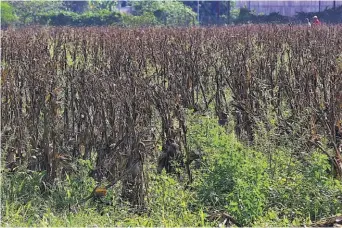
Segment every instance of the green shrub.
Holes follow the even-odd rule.
[[[69,205],[74,205],[78,203],[89,195],[95,186],[95,182],[92,178],[88,177],[89,165],[89,161],[80,160],[78,163],[78,170],[73,175],[67,176],[65,180],[56,179],[53,185],[51,185],[45,182],[44,178],[46,174],[45,172],[27,171],[19,171],[12,173],[4,173],[2,180],[2,193],[1,195],[3,222],[12,225],[17,225],[12,222],[26,223],[30,225],[31,223],[35,224],[37,217],[42,218],[47,213],[57,213],[69,210]]]
[[[241,8],[238,17],[233,21],[238,24],[243,23],[251,22],[256,24],[259,23],[286,23],[290,22],[291,18],[286,16],[284,16],[277,12],[273,12],[268,15],[258,15],[250,10],[246,8]]]
[[[235,138],[233,134],[228,135],[224,132],[224,128],[220,127],[215,120],[204,118],[197,119],[197,124],[191,124],[189,137],[193,143],[195,140],[199,145],[203,145],[202,150],[207,156],[209,163],[208,167],[203,168],[208,170],[203,173],[202,177],[196,184],[196,188],[198,192],[198,197],[205,206],[211,208],[225,209],[231,215],[244,225],[250,224],[256,219],[263,215],[263,210],[267,202],[267,191],[269,184],[269,178],[266,172],[267,163],[265,158],[262,153],[244,148]]]
[[[160,23],[154,15],[150,12],[146,12],[143,14],[138,16],[128,15],[123,15],[122,22],[123,25],[126,26],[134,26],[132,27],[139,26],[147,26],[160,25]]]
[[[249,149],[238,143],[233,135],[227,135],[224,128],[218,126],[215,120],[208,118],[197,118],[190,119],[189,141],[193,147],[200,146],[205,155],[206,164],[199,172],[195,172],[195,188],[198,194],[198,200],[209,210],[224,209],[244,225],[262,225],[285,226],[292,225],[296,226],[336,214],[341,210],[342,204],[340,198],[342,193],[341,182],[332,178],[329,171],[331,167],[326,156],[319,152],[307,153],[301,157],[295,154],[291,148],[282,150],[275,146],[263,151],[261,144],[258,145],[259,151]]]
[[[190,204],[196,201],[194,193],[186,189],[177,181],[171,177],[166,175],[165,170],[161,175],[157,175],[151,172],[150,180],[148,186],[148,193],[146,197],[147,203],[148,213],[138,219],[137,223],[124,223],[124,225],[137,226],[165,226],[169,227],[180,226],[209,226],[204,221],[203,213],[200,209],[196,210],[192,209]]]
[[[93,12],[87,12],[80,14],[73,12],[68,11],[50,12],[37,15],[37,23],[45,25],[62,26],[98,26],[107,25],[120,24],[122,15],[117,12],[112,12],[108,10],[100,10]]]
[[[13,8],[11,4],[7,2],[2,2],[4,1],[0,2],[1,16],[1,25],[2,27],[6,27],[12,23],[18,20],[18,19],[14,12]]]
[[[331,167],[326,156],[318,152],[315,152],[305,157],[306,163],[304,164],[300,162],[292,155],[283,151],[275,151],[273,158],[273,162],[275,167],[272,171],[272,178],[268,196],[268,207],[267,205],[268,214],[276,213],[278,215],[268,219],[271,225],[293,225],[298,226],[310,221],[314,221],[336,214],[341,210],[342,204],[339,198],[342,193],[341,182],[332,178],[328,171]],[[285,218],[285,220],[280,221],[280,218]]]

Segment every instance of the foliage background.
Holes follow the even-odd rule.
[[[204,26],[249,23],[286,23],[299,24],[306,23],[306,18],[312,18],[315,14],[325,23],[340,23],[340,15],[342,7],[338,7],[334,9],[325,9],[324,11],[307,13],[299,12],[292,18],[281,15],[275,11],[269,15],[259,15],[245,8],[235,8],[235,1],[200,1],[199,6],[197,1],[141,1],[143,2],[129,1],[122,2],[114,1],[53,1],[35,0],[33,1],[15,1],[3,2],[2,24],[5,29],[9,25],[23,26],[35,24],[46,25],[54,25],[61,26],[65,25],[80,26],[105,25],[130,26],[154,26],[158,25],[179,26],[186,26],[199,24]],[[131,7],[132,13],[119,13],[120,8],[119,4]],[[197,13],[199,10],[199,22]]]

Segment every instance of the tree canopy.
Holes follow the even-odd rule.
[[[11,23],[17,20],[17,18],[15,14],[14,15],[14,10],[11,4],[7,2],[0,2],[1,14],[1,23],[3,26],[7,26]]]
[[[58,11],[64,9],[63,6],[63,2],[61,1],[56,1],[36,0],[33,0],[29,1],[15,1],[11,3],[14,7],[14,12],[18,18],[19,19],[19,23],[24,25],[29,24],[36,21],[37,19],[37,15],[41,13],[53,12]]]
[[[132,1],[131,3],[134,8],[134,15],[140,16],[146,13],[152,13],[161,24],[168,25],[183,25],[194,24],[196,17],[196,13],[189,7],[183,4],[182,2],[178,1],[170,0],[172,1]]]

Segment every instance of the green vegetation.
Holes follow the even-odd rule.
[[[196,1],[126,1],[126,5],[131,7],[131,12],[127,13],[123,13],[119,12],[119,1],[57,1],[35,0],[32,1],[2,2],[3,6],[2,20],[4,27],[11,25],[25,26],[34,24],[60,26],[93,26],[112,25],[129,27],[132,26],[155,26],[159,25],[174,26],[186,26],[198,24],[205,25],[219,25],[235,23],[235,24],[251,22],[254,23],[287,23],[293,19],[274,13],[267,15],[257,15],[245,8],[237,9],[234,1],[201,1],[199,5]],[[322,18],[326,21],[335,22],[338,20],[336,15],[340,13],[341,8],[327,10],[318,14]],[[316,13],[305,14],[301,12],[295,17],[299,20],[303,21],[306,17],[310,17]],[[197,12],[201,15],[198,17]]]
[[[56,12],[63,9],[63,6],[61,1],[52,1],[38,0],[35,0],[31,1],[19,1],[6,3],[9,4],[13,7],[15,15],[18,17],[18,24],[21,25],[27,25],[34,24],[38,19],[39,18],[39,14],[51,12]]]
[[[95,186],[94,180],[87,176],[92,166],[92,161],[78,160],[76,165],[78,170],[63,180],[56,180],[54,186],[45,186],[43,181],[45,173],[33,172],[28,173],[24,170],[3,175],[2,184],[2,226],[106,226],[206,226],[217,225],[217,221],[208,222],[207,218],[213,210],[225,211],[234,217],[244,226],[258,225],[265,226],[301,226],[319,218],[339,213],[342,208],[341,202],[338,198],[342,193],[342,183],[333,179],[327,172],[330,168],[326,156],[316,152],[306,155],[307,164],[302,164],[289,155],[289,151],[277,150],[272,153],[272,161],[259,147],[260,151],[244,146],[236,140],[234,134],[226,134],[226,129],[218,126],[215,119],[193,115],[190,120],[189,139],[192,145],[199,145],[204,155],[201,168],[194,173],[194,179],[193,190],[188,190],[173,177],[167,176],[164,172],[161,176],[155,174],[155,166],[151,163],[148,170],[150,181],[146,197],[148,210],[135,214],[119,196],[120,183],[114,187],[102,201],[90,201],[81,203],[91,192]],[[41,189],[48,188],[47,192]]]
[[[177,0],[161,1],[102,1],[98,0],[80,1],[60,1],[33,0],[31,1],[10,1],[2,2],[2,20],[4,28],[9,25],[24,26],[35,24],[43,25],[64,26],[95,26],[112,25],[128,27],[135,26],[181,26],[204,25],[220,25],[250,23],[258,24],[263,23],[287,23],[291,22],[305,23],[307,18],[312,18],[313,15],[317,15],[326,23],[339,23],[342,7],[338,7],[333,9],[326,9],[320,12],[311,12],[309,13],[299,12],[293,17],[282,16],[278,12],[274,12],[268,15],[259,15],[252,11],[246,8],[237,9],[235,1],[181,1]],[[129,12],[119,12],[119,9],[128,5],[130,8]]]
[[[168,25],[172,26],[177,25],[181,26],[186,25],[193,25],[197,23],[196,13],[179,1],[157,1],[129,2],[133,7],[133,14],[120,13],[117,7],[118,1],[112,1],[107,2],[99,1],[60,1],[32,0],[34,1],[10,2],[3,2],[3,21],[4,25],[14,24],[15,25],[30,25],[35,24],[59,26],[99,26],[103,25],[134,26]],[[16,18],[19,20],[14,20]]]
[[[97,26],[110,25],[114,25],[120,22],[123,15],[116,12],[112,12],[108,10],[99,10],[95,12],[88,12],[80,14],[73,12],[68,11],[52,12],[38,14],[38,18],[37,21],[41,24],[55,26]]]
[[[340,181],[334,180],[327,171],[332,167],[327,162],[327,157],[318,151],[305,155],[306,165],[300,162],[291,155],[290,149],[276,149],[271,153],[272,159],[265,152],[267,148],[259,147],[252,149],[239,144],[233,134],[226,134],[225,129],[217,126],[216,121],[204,118],[191,122],[191,131],[194,143],[200,145],[207,157],[208,166],[203,170],[200,178],[195,187],[198,193],[198,197],[205,208],[212,208],[225,210],[239,221],[244,226],[256,225],[287,226],[302,226],[320,218],[339,213],[342,206],[339,196],[342,192],[342,186]]]
[[[133,1],[132,4],[134,8],[134,15],[138,16],[143,16],[150,15],[152,21],[154,20],[158,22],[158,24],[169,25],[188,25],[195,24],[196,18],[196,13],[179,1]],[[146,17],[139,17],[142,19],[141,22],[144,22]]]
[[[193,27],[187,28],[43,27],[28,27],[3,31],[1,60],[4,66],[1,73],[1,152],[1,226],[125,226],[210,226],[227,225],[248,226],[299,226],[317,223],[327,226],[336,222],[322,223],[329,217],[338,215],[342,208],[342,168],[341,164],[342,114],[342,81],[338,79],[342,69],[340,62],[342,43],[341,26],[299,27],[276,25],[259,25],[210,28]],[[155,11],[150,11],[146,17],[154,17]],[[325,42],[336,45],[316,45]],[[108,12],[108,8],[97,11]]]
[[[13,8],[9,3],[5,2],[0,2],[1,14],[1,25],[5,27],[9,25],[17,20],[17,17],[15,16]]]

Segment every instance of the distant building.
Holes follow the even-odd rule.
[[[246,7],[251,10],[255,10],[256,13],[262,13],[267,15],[273,12],[278,12],[282,15],[287,16],[294,16],[298,12],[319,12],[324,10],[328,7],[329,8],[337,7],[342,5],[342,1],[327,1],[323,0],[317,1],[319,0],[313,1],[314,0],[298,1],[256,1],[236,0],[236,6],[240,8],[242,7]]]
[[[133,7],[132,6],[128,6],[127,3],[127,1],[118,1],[117,8],[119,12],[128,14],[132,14],[133,10]]]
[[[133,7],[129,6],[125,6],[127,7],[118,7],[119,12],[128,14],[132,14],[133,10]]]

